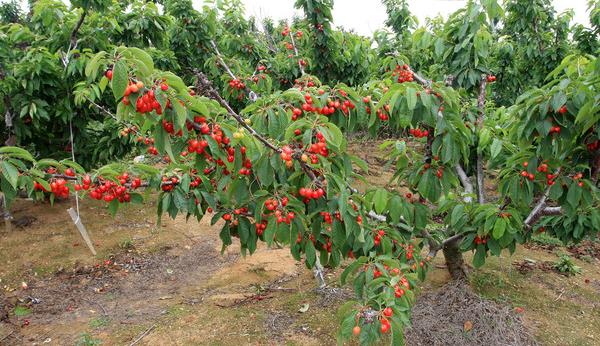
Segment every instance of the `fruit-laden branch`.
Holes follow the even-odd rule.
[[[300,57],[295,43],[294,36],[293,38],[294,34],[290,32],[289,37],[290,37],[294,52],[296,58]],[[297,61],[299,62],[297,62],[300,69],[302,75],[305,75],[305,72],[304,67],[300,60]]]
[[[484,181],[483,158],[483,153],[478,150],[477,157],[476,169],[477,185],[477,191],[478,201],[481,205],[485,203],[485,190]],[[481,79],[480,90],[478,98],[478,105],[479,111],[477,121],[477,126],[480,131],[483,127],[483,124],[485,116],[485,104],[487,81],[487,75],[482,74]]]
[[[210,41],[212,47],[214,50],[216,55],[219,62],[224,68],[229,76],[234,80],[240,80],[233,73],[229,67],[225,62],[222,55],[219,50],[214,40]],[[252,102],[256,102],[259,96],[251,90],[246,86],[245,86],[244,90]]]
[[[464,189],[464,195],[465,193],[464,201],[467,203],[472,203],[473,199],[470,195],[474,193],[474,188],[472,183],[469,177],[468,177],[461,164],[456,164],[455,169],[461,183]],[[413,78],[419,83],[425,87],[430,88],[432,83],[432,82],[419,75],[409,68],[409,69],[413,74]],[[454,76],[449,74],[446,78],[445,84],[450,87],[452,87],[454,80]],[[429,144],[431,140],[428,135],[428,148],[430,148]],[[439,117],[443,116],[441,112],[438,112]],[[429,131],[432,136],[434,131]]]
[[[524,225],[527,229],[531,229],[536,222],[543,216],[548,215],[560,215],[562,208],[558,207],[547,208],[546,203],[548,197],[552,186],[548,185],[540,199],[533,209],[524,221]],[[556,178],[560,173],[562,168],[558,168],[555,174]]]
[[[277,153],[281,153],[282,149],[269,142],[266,138],[259,134],[256,130],[246,123],[242,117],[232,109],[228,102],[221,97],[219,93],[208,79],[203,73],[198,73],[197,78],[200,88],[205,92],[207,96],[218,101],[227,111],[229,116],[233,117],[236,121],[252,135],[267,147]],[[315,171],[304,162],[301,158],[301,153],[295,153],[292,156],[300,165],[302,169],[316,185],[321,188],[323,185],[321,180],[316,176]]]

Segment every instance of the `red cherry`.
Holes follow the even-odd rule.
[[[383,314],[387,317],[391,317],[393,315],[393,311],[391,307],[387,307],[383,310]]]

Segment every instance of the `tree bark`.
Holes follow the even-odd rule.
[[[442,248],[445,259],[447,268],[453,280],[465,280],[467,277],[464,260],[462,254],[459,247],[461,241],[454,241],[444,245],[443,250]]]

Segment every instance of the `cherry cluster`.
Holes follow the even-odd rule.
[[[389,115],[380,108],[381,109],[378,109],[376,113],[378,117],[381,121],[388,121],[389,119]],[[385,105],[384,108],[388,107],[387,108],[387,112],[389,112],[389,105]],[[370,109],[369,112],[370,114]]]
[[[151,89],[142,95],[144,96],[138,97],[136,104],[136,111],[142,114],[151,112],[154,110],[158,115],[162,115],[162,109],[159,103],[155,97],[155,91]],[[167,101],[166,107],[169,108],[170,104],[168,100]],[[164,86],[168,89],[167,85],[163,83]]]
[[[566,114],[568,110],[567,109],[566,105],[563,105],[558,111],[558,113],[562,115]]]
[[[244,82],[239,79],[233,79],[229,81],[229,87],[233,89],[241,90],[245,89],[246,86]]]
[[[311,163],[315,164],[318,163],[318,159],[317,155],[320,155],[324,157],[328,157],[329,153],[327,147],[326,141],[322,133],[317,131],[316,136],[316,137],[318,141],[319,142],[311,144],[308,151],[311,153]]]
[[[298,88],[302,91],[304,88],[309,87],[313,87],[317,84],[315,84],[315,79],[311,76],[307,76],[299,79],[295,79],[294,82],[294,87]],[[287,79],[286,82],[287,84]]]
[[[428,137],[429,133],[429,131],[427,130],[421,130],[420,128],[414,129],[410,128],[412,129],[409,129],[409,134],[414,137],[419,138]]]
[[[379,246],[381,241],[381,238],[385,236],[385,231],[383,230],[378,230],[375,234],[374,238],[374,242],[375,246]]]
[[[487,81],[488,83],[492,83],[496,81],[496,76],[492,75],[488,75],[487,77]]]
[[[328,224],[332,224],[333,220],[332,215],[330,212],[320,212],[320,214],[323,218],[325,223]],[[335,211],[333,216],[339,221],[341,221],[341,215],[339,211]]]
[[[89,194],[90,198],[98,200],[103,200],[108,203],[116,199],[121,203],[126,202],[130,202],[131,197],[126,186],[117,184],[116,182],[108,180],[100,181],[92,185],[86,185],[92,188]],[[122,174],[126,176],[126,173]],[[120,177],[120,181],[123,176]]]
[[[311,199],[318,199],[324,196],[325,192],[322,188],[318,188],[316,189],[301,187],[299,190],[299,195],[304,198],[304,203],[308,203]]]
[[[287,146],[282,147],[282,150],[280,154],[281,159],[283,160],[288,168],[292,167],[293,164],[292,159],[293,151],[290,147],[286,145]]]
[[[487,237],[480,237],[478,234],[474,239],[474,243],[477,245],[482,244],[486,244],[487,242]]]
[[[591,143],[587,144],[587,149],[591,152],[593,152],[599,149],[600,147],[600,140],[597,140]]]
[[[582,173],[578,173],[572,178],[576,181],[577,181],[583,178],[583,174]],[[579,187],[583,187],[584,185],[583,181],[579,181],[578,184]]]
[[[289,201],[287,197],[283,197],[281,200],[273,199],[269,199],[264,203],[265,207],[268,211],[275,212],[269,215],[275,214],[276,219],[277,224],[284,223],[289,225],[295,217],[295,213],[291,211],[286,211],[285,207],[286,207]]]
[[[268,224],[268,222],[267,220],[263,220],[263,221],[255,223],[255,226],[256,232],[259,237],[262,236],[262,235]]]
[[[241,207],[241,208],[233,210],[233,213],[227,213],[222,216],[222,219],[228,222],[231,221],[231,225],[235,227],[236,226],[238,226],[239,222],[239,221],[237,217],[242,214],[248,213],[248,209],[245,207]],[[210,208],[207,208],[207,212],[212,212],[212,208],[208,207]]]
[[[61,178],[59,178],[54,180],[50,183],[51,191],[56,197],[63,198],[68,198],[70,190],[66,180]]]
[[[408,65],[406,64],[405,64],[401,66],[396,64],[396,68],[393,73],[392,71],[392,76],[397,78],[398,83],[411,82],[414,80],[414,76],[412,71],[410,70]]]

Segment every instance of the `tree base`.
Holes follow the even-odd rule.
[[[453,280],[467,280],[467,272],[462,253],[459,248],[458,242],[447,244],[442,250],[445,258],[446,266]]]

